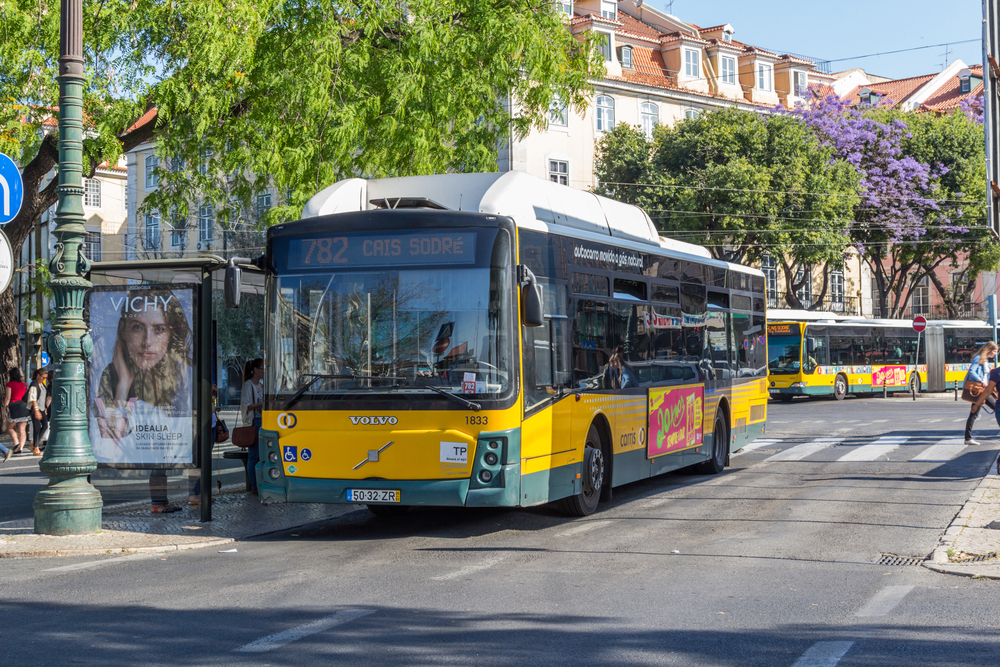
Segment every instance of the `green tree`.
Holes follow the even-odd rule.
[[[767,254],[779,258],[785,267],[787,305],[796,309],[802,306],[795,294],[812,277],[805,271],[797,277],[797,269],[817,262],[833,268],[842,267],[849,242],[847,234],[856,197],[857,178],[852,167],[832,158],[832,151],[820,145],[811,131],[798,118],[726,108],[683,121],[671,128],[658,126],[650,141],[637,129],[622,124],[600,139],[595,170],[601,186],[597,192],[644,207],[666,236],[706,246],[715,258],[752,264]],[[814,309],[827,291],[826,278]]]
[[[598,73],[599,62],[590,42],[574,39],[549,0],[334,0],[322,4],[283,0],[184,0],[84,0],[84,50],[88,79],[83,96],[87,123],[84,174],[155,137],[161,166],[159,187],[145,204],[181,217],[202,201],[212,201],[223,225],[266,187],[280,193],[282,205],[268,212],[269,223],[297,216],[308,197],[341,177],[425,174],[450,170],[494,170],[498,145],[543,123],[555,94],[577,108],[586,103],[590,78]],[[26,198],[22,211],[6,228],[16,254],[41,213],[56,202],[55,181],[44,180],[58,162],[58,137],[47,124],[58,112],[59,0],[9,0],[0,6],[0,149],[22,164]],[[0,367],[16,362],[16,322],[10,291],[0,297]],[[134,123],[146,112],[146,123]]]

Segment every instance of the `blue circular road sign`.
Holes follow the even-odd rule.
[[[48,366],[50,362],[50,358],[47,352],[42,352],[41,357],[41,363],[43,367]]]
[[[4,154],[0,154],[0,224],[5,224],[11,221],[18,213],[21,207],[23,199],[23,184],[19,170],[13,160]]]

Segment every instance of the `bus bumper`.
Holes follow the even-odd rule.
[[[803,386],[799,387],[787,387],[781,388],[773,387],[769,388],[769,392],[772,397],[776,397],[782,395],[800,396],[815,395],[832,394],[832,387],[822,386]]]
[[[256,469],[260,500],[265,504],[282,502],[303,503],[347,503],[347,489],[400,490],[401,505],[490,507],[504,506],[508,507],[517,506],[520,493],[520,428],[504,431],[479,434],[471,476],[467,478],[427,480],[356,480],[291,477],[286,475],[281,463],[270,463],[267,454],[271,451],[279,451],[277,432],[260,430],[261,460]],[[486,453],[497,453],[497,462],[491,465],[487,460]]]

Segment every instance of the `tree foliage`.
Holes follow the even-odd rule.
[[[599,193],[644,206],[667,236],[705,245],[716,258],[739,262],[758,262],[768,253],[786,263],[788,306],[801,307],[794,294],[810,277],[807,272],[796,278],[796,267],[817,263],[842,267],[851,215],[857,198],[855,171],[842,161],[832,160],[832,150],[822,146],[802,122],[787,116],[762,114],[729,108],[688,119],[671,128],[658,126],[649,140],[636,128],[620,125],[600,139],[595,170],[601,185]]]

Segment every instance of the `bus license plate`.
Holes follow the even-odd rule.
[[[347,502],[374,503],[396,503],[400,502],[400,491],[396,490],[379,490],[347,489]]]

